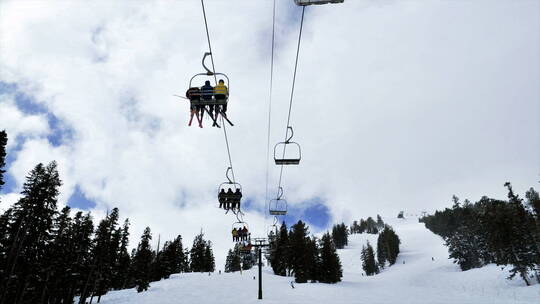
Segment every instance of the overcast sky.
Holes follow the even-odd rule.
[[[292,218],[310,222],[312,232],[320,232],[330,224],[374,215],[395,216],[400,209],[413,214],[449,206],[452,194],[475,201],[483,195],[504,199],[506,193],[502,183],[510,181],[521,195],[540,180],[540,0],[438,1],[346,0],[344,4],[307,7],[292,114],[296,141],[303,145],[301,166],[285,168],[283,183]],[[223,132],[205,121],[206,128],[187,127],[189,104],[172,94],[184,94],[192,75],[202,72],[201,57],[208,50],[199,0],[153,1],[102,1],[2,0],[0,4],[0,128],[8,131],[8,183],[2,192],[0,210],[17,200],[25,175],[39,162],[57,161],[63,183],[60,204],[91,210],[98,218],[114,206],[132,221],[131,242],[134,246],[146,225],[167,240],[181,232],[188,244],[201,228],[215,244],[218,269],[223,267],[225,250],[231,247],[230,232],[234,217],[219,210],[216,195],[218,185],[224,181],[228,164]],[[229,116],[236,125],[228,130],[236,179],[242,184],[248,209],[244,218],[260,237],[272,220],[264,215],[266,153],[272,19],[272,0],[242,1],[205,0],[216,68],[231,78]],[[271,138],[272,145],[282,139],[285,128],[301,9],[288,0],[278,0]],[[275,194],[279,169],[270,163],[270,194]]]

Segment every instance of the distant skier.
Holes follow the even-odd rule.
[[[293,290],[295,288],[294,285],[294,281],[291,281],[290,284]]]

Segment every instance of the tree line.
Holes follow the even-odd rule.
[[[355,220],[350,227],[350,233],[353,234],[361,233],[378,234],[380,230],[384,228],[385,224],[380,216],[381,215],[377,215],[377,221],[375,221],[372,217],[368,217],[366,220],[362,219],[361,218],[359,222]]]
[[[202,231],[195,239],[191,250],[183,247],[181,235],[177,236],[174,240],[165,242],[162,249],[153,250],[151,244],[152,236],[150,228],[146,227],[136,248],[129,252],[129,219],[119,225],[119,209],[113,208],[95,228],[91,213],[76,212],[73,216],[70,207],[65,207],[58,211],[57,200],[61,183],[56,162],[52,161],[49,165],[37,164],[27,176],[21,193],[22,197],[0,216],[0,304],[45,303],[73,303],[76,296],[79,296],[79,303],[84,304],[89,297],[91,303],[97,296],[97,303],[107,291],[136,287],[139,292],[146,290],[150,282],[169,277],[172,273],[196,271],[213,271],[215,267],[211,241],[204,241]],[[3,130],[0,134],[0,187],[4,184],[3,177],[5,161],[6,134]]]
[[[442,211],[437,211],[432,215],[426,216],[420,219],[428,229],[444,238],[449,251],[449,256],[464,270],[481,267],[487,264],[492,263],[503,266],[510,265],[510,274],[508,278],[511,279],[518,275],[530,286],[530,280],[535,277],[540,283],[540,195],[531,187],[525,194],[525,200],[514,192],[510,183],[505,183],[508,193],[508,200],[502,200],[494,199],[483,196],[478,202],[472,203],[466,199],[462,204],[457,197],[453,195],[453,206]]]
[[[271,232],[269,239],[270,243],[270,249],[267,257],[273,270],[276,275],[285,276],[294,276],[296,283],[302,283],[311,282],[334,283],[341,281],[342,273],[342,267],[332,236],[327,232],[319,239],[309,234],[309,228],[303,221],[299,221],[289,229],[284,221],[277,232]]]

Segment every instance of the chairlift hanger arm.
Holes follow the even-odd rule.
[[[210,52],[205,52],[203,57],[202,60],[202,64],[203,68],[207,71],[206,75],[211,76],[215,75],[214,74],[214,72],[209,69],[205,64],[205,60],[207,56],[212,56],[212,53]]]

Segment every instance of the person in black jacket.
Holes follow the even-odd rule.
[[[189,124],[188,122],[188,126],[191,126],[194,114],[196,114],[197,118],[197,120],[199,123],[199,127],[202,128],[202,115],[205,113],[202,110],[202,106],[194,104],[199,101],[200,101],[201,96],[199,87],[190,87],[186,92],[186,96],[190,101],[190,111],[191,109]],[[200,116],[199,115],[200,112],[202,112]]]
[[[231,188],[229,188],[226,193],[226,203],[227,209],[235,209],[236,205],[236,203],[233,198],[234,194]]]
[[[228,209],[228,207],[226,203],[226,197],[225,190],[223,189],[221,189],[218,195],[219,207],[220,208]]]
[[[234,203],[239,210],[240,208],[240,204],[242,196],[242,194],[239,188],[237,188],[235,192],[233,197]]]
[[[211,86],[210,81],[206,80],[208,81],[205,81],[205,85],[201,87],[201,94],[203,101],[208,102],[212,101],[212,100],[214,96],[214,87]],[[217,118],[217,114],[214,118],[213,112],[214,114],[214,105],[209,105],[209,111],[208,111],[211,117],[214,122],[212,126],[217,126],[216,122]]]

